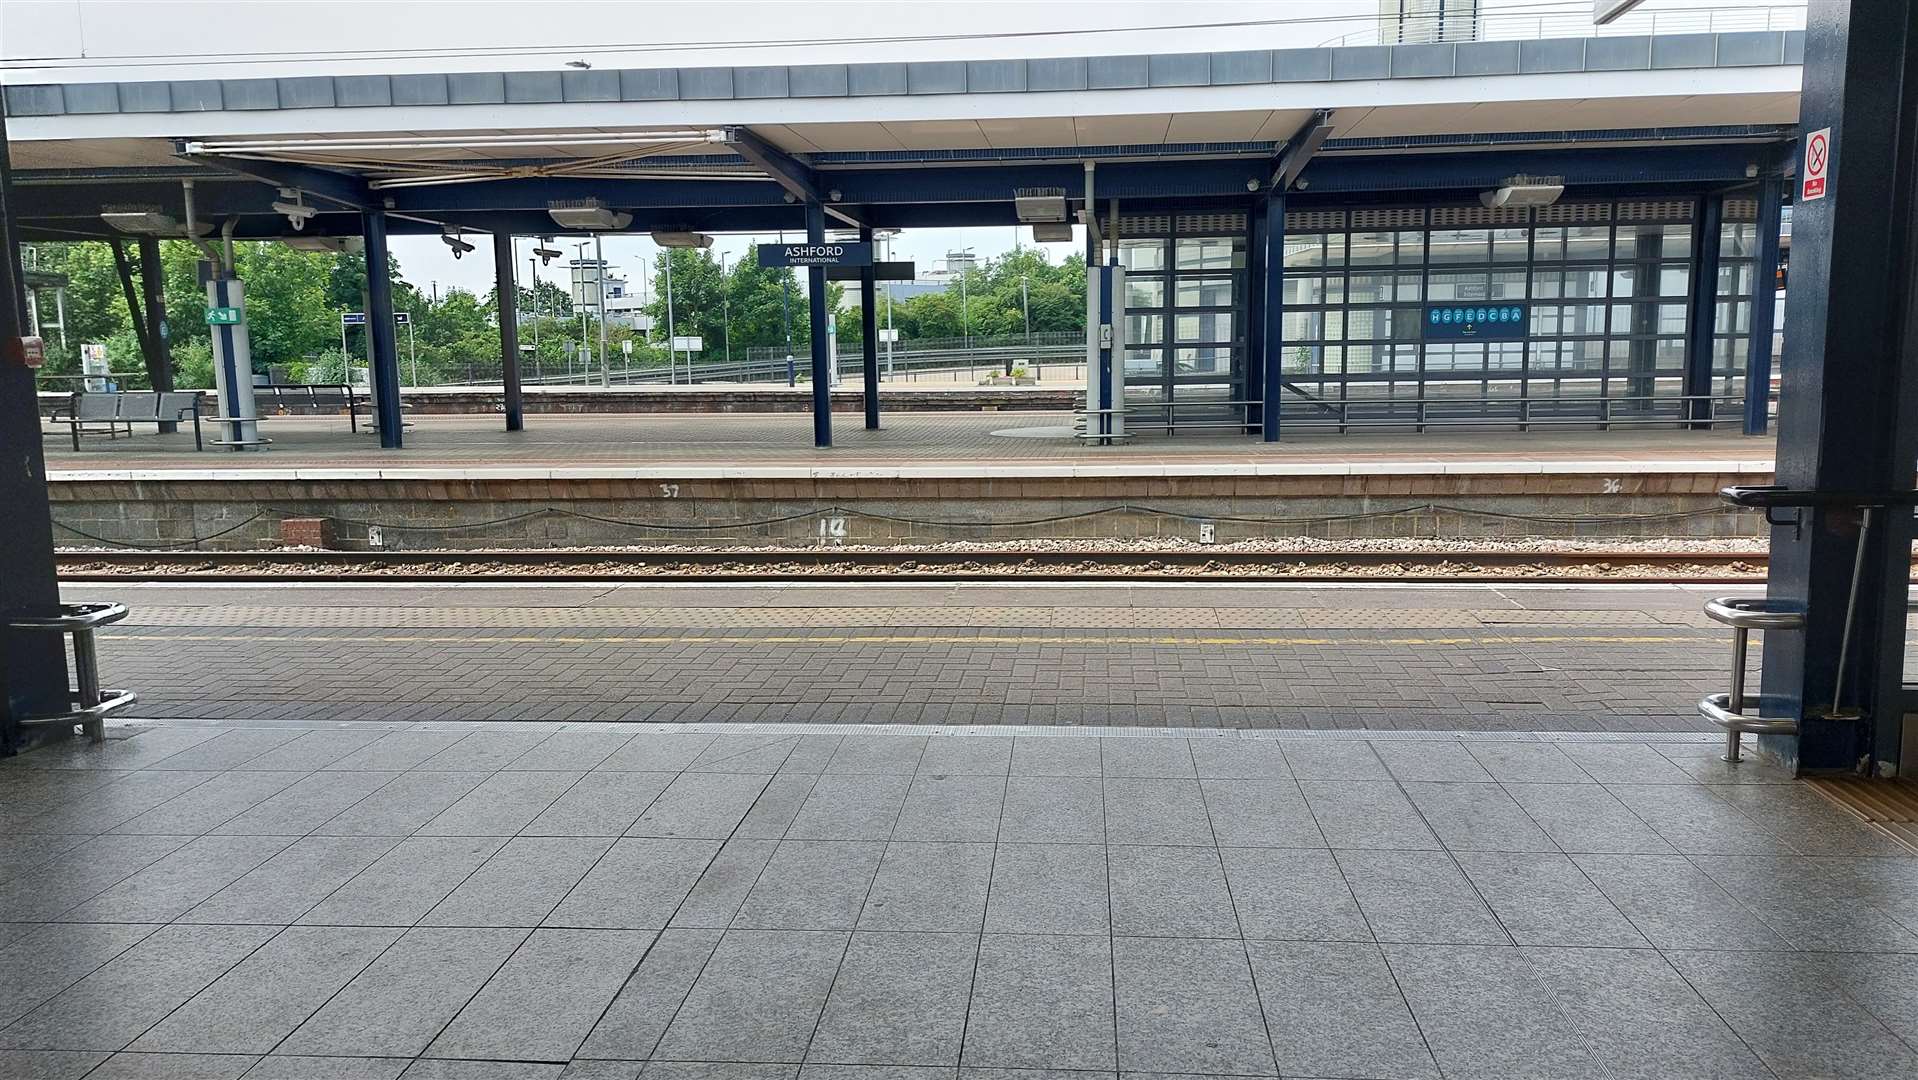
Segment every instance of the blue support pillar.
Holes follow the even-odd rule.
[[[1695,428],[1709,429],[1713,403],[1707,399],[1711,395],[1714,346],[1716,339],[1717,294],[1724,198],[1721,194],[1714,193],[1701,197],[1695,219],[1690,299],[1683,392],[1688,399],[1686,413]]]
[[[1263,355],[1260,416],[1261,440],[1268,443],[1279,441],[1283,380],[1283,288],[1286,197],[1284,192],[1275,187],[1268,189],[1265,201],[1262,281],[1254,282],[1252,287],[1260,292],[1263,323],[1261,338]]]
[[[865,427],[869,430],[878,430],[880,426],[878,353],[877,348],[876,269],[869,265],[861,269],[860,277],[863,377],[865,418]],[[863,226],[860,230],[860,240],[868,245],[872,244],[872,228]]]
[[[0,108],[0,508],[0,567],[0,611],[21,611],[45,614],[60,602],[34,370],[13,355],[11,344],[25,334],[37,335],[37,328],[27,328],[25,296],[18,272],[21,262],[13,215],[17,206],[11,183],[4,110]],[[28,744],[18,718],[64,712],[69,707],[66,651],[60,635],[0,629],[0,756],[20,751]]]
[[[400,405],[400,380],[394,326],[385,213],[381,211],[362,211],[362,223],[367,280],[366,328],[369,344],[370,378],[376,400],[378,428],[382,447],[392,449],[402,448],[403,422]]]
[[[807,269],[808,277],[811,356],[811,369],[815,446],[823,448],[832,446],[830,347],[829,339],[826,271],[823,266],[812,266]],[[805,208],[808,243],[817,245],[825,242],[824,213],[822,205],[815,201],[807,201]]]
[[[1806,627],[1764,634],[1762,713],[1799,722],[1797,735],[1762,735],[1760,749],[1808,772],[1898,768],[1907,699],[1902,687],[1914,515],[1906,508],[1860,513],[1854,495],[1911,490],[1918,443],[1918,243],[1909,225],[1917,218],[1918,130],[1918,7],[1906,0],[1820,0],[1809,7],[1799,128],[1807,133],[1832,128],[1823,197],[1796,201],[1778,432],[1777,483],[1830,498],[1833,504],[1806,508],[1797,522],[1772,528],[1767,588],[1771,599],[1804,607]]]
[[[1244,398],[1247,403],[1242,410],[1245,433],[1249,435],[1261,425],[1262,418],[1259,406],[1253,404],[1254,396],[1262,394],[1264,365],[1264,311],[1265,238],[1267,201],[1260,196],[1248,207],[1247,224],[1247,264],[1248,282],[1245,317],[1246,334]]]
[[[1782,225],[1783,177],[1774,171],[1761,179],[1758,191],[1756,254],[1745,381],[1746,394],[1744,431],[1745,435],[1764,435],[1769,428],[1770,388],[1773,366],[1776,278]]]
[[[498,233],[493,236],[495,261],[497,308],[502,355],[503,406],[505,416],[505,429],[509,432],[523,431],[523,410],[517,306],[517,286],[515,282],[513,237],[506,233]]]

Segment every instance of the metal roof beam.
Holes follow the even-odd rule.
[[[349,174],[307,165],[193,151],[185,140],[176,144],[176,157],[209,165],[279,187],[296,188],[313,195],[352,209],[381,209],[382,203],[363,179]]]
[[[1278,191],[1288,190],[1332,132],[1332,110],[1318,110],[1287,142],[1275,160],[1270,185]]]
[[[820,176],[814,168],[773,144],[747,126],[725,128],[726,142],[740,155],[769,175],[798,201],[818,203],[830,215],[852,226],[862,225],[858,219],[834,205],[836,192],[821,182]]]

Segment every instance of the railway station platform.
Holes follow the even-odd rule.
[[[1656,430],[1328,434],[1269,444],[1204,432],[1143,438],[1124,446],[1090,447],[1070,436],[1070,414],[894,414],[877,433],[854,429],[828,451],[807,444],[807,417],[791,414],[540,417],[522,433],[504,433],[495,418],[426,416],[415,419],[406,450],[381,450],[374,436],[351,434],[344,419],[287,417],[265,424],[274,446],[259,453],[195,453],[190,434],[85,439],[78,454],[57,437],[45,441],[55,520],[62,544],[250,548],[327,539],[341,548],[567,547],[671,542],[813,544],[1093,538],[1201,540],[1203,525],[1216,542],[1302,534],[1334,538],[1551,536],[1598,540],[1759,535],[1760,519],[1722,506],[1713,493],[1727,485],[1771,482],[1773,442],[1724,432]],[[327,523],[289,533],[286,519]]]
[[[816,726],[553,724],[143,724],[116,727],[108,745],[48,747],[0,763],[8,832],[0,856],[0,1073],[17,1077],[373,1078],[943,1080],[1192,1076],[1905,1078],[1918,1073],[1918,856],[1784,774],[1754,761],[1726,767],[1711,736],[1433,738],[1384,734],[1082,733],[1035,727],[994,735]]]

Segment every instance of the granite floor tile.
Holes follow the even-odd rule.
[[[325,835],[410,835],[477,787],[488,778],[488,774],[473,772],[439,773],[409,773],[394,778],[313,831]]]
[[[869,894],[885,845],[875,842],[782,840],[741,906],[733,925],[740,928],[771,930],[852,930]]]
[[[0,1050],[0,1076],[12,1080],[80,1080],[111,1055],[103,1052]]]
[[[1505,790],[1562,851],[1574,853],[1670,854],[1675,850],[1639,817],[1602,786],[1585,784],[1511,784],[1504,785]]]
[[[1556,852],[1557,847],[1544,832],[1497,783],[1413,782],[1401,785],[1417,810],[1449,851]]]
[[[1652,944],[1659,948],[1747,949],[1790,948],[1761,919],[1735,900],[1693,863],[1681,856],[1607,855],[1574,855],[1573,860]]]
[[[1525,1077],[1540,1080],[1599,1080],[1606,1075],[1574,1022],[1549,995],[1517,947],[1436,945],[1387,945],[1385,951],[1390,968],[1444,1077]]]
[[[1650,944],[1575,863],[1566,855],[1547,853],[1459,852],[1454,857],[1514,941],[1521,945],[1644,948]]]
[[[1281,1074],[1289,1076],[1333,1077],[1385,1077],[1438,1080],[1438,1069],[1377,945],[1363,943],[1257,941],[1246,944],[1254,977]]]
[[[991,933],[1060,934],[1108,934],[1110,928],[1107,850],[1097,845],[1034,845],[1000,844],[996,851],[986,913],[986,930]]]
[[[655,1057],[673,1060],[779,1062],[802,1061],[850,936],[845,932],[728,930],[692,987],[655,1051]]]
[[[1214,841],[1202,791],[1196,779],[1136,778],[1106,778],[1104,782],[1105,827],[1108,843],[1210,846]]]
[[[716,735],[699,733],[665,733],[641,732],[604,759],[597,768],[606,771],[659,772],[676,773],[685,769],[716,739]]]
[[[1351,781],[1386,781],[1391,779],[1390,773],[1369,744],[1360,742],[1329,741],[1321,742],[1287,741],[1282,743],[1283,751],[1293,775],[1300,780]]]
[[[1523,951],[1539,980],[1578,1022],[1596,1057],[1618,1080],[1663,1080],[1680,1076],[1702,1080],[1767,1080],[1772,1074],[1670,965],[1651,949],[1587,948],[1529,948]]]
[[[1704,786],[1607,784],[1605,788],[1678,852],[1688,854],[1795,854],[1790,846]]]
[[[310,836],[298,840],[179,916],[181,921],[197,923],[235,923],[288,924],[296,921],[316,904],[385,855],[403,841],[398,837]]]
[[[1324,847],[1326,842],[1297,784],[1284,778],[1266,779],[1207,779],[1200,782],[1215,840],[1221,846],[1296,847]]]
[[[685,837],[723,840],[732,835],[770,780],[772,774],[683,773],[670,784],[627,831],[628,836]]]
[[[260,1055],[272,1050],[400,937],[400,929],[364,927],[290,927],[270,940],[136,1040],[130,1049],[160,1053],[204,1052]]]
[[[957,1065],[979,943],[977,934],[859,932],[853,935],[806,1055],[809,1062],[862,1063],[872,1065]]]
[[[517,837],[510,840],[424,916],[423,925],[454,926],[540,926],[557,905],[612,846],[613,839],[602,837]]]
[[[1112,952],[1110,939],[1104,936],[1037,936],[987,934],[981,940],[963,1049],[963,1063],[968,1066],[1031,1069],[1115,1069],[1115,1047]]]
[[[1122,936],[1239,938],[1239,926],[1218,851],[1208,847],[1155,847],[1114,845],[1107,849],[1112,932]]]
[[[1240,925],[1246,938],[1312,941],[1371,941],[1374,937],[1331,851],[1302,849],[1227,848],[1220,851]]]
[[[745,774],[771,774],[779,771],[793,752],[799,737],[794,735],[760,734],[727,735],[721,734],[685,769],[689,772],[740,773]]]
[[[1918,1055],[1821,971],[1821,962],[1803,953],[1672,950],[1665,957],[1707,1004],[1781,1080],[1806,1080],[1817,1077],[1885,1077],[1918,1075]]]
[[[0,1048],[25,1049],[117,1051],[203,989],[273,935],[274,929],[246,926],[169,926],[160,928],[0,1032]]]
[[[411,1059],[388,1057],[325,1057],[294,1055],[270,1055],[260,1059],[245,1075],[245,1080],[397,1080],[411,1063]]]
[[[1013,739],[1011,769],[1012,775],[1093,778],[1103,776],[1100,739],[1085,737],[1059,736],[1020,736]]]
[[[825,767],[824,772],[831,774],[872,775],[911,775],[916,772],[927,745],[928,737],[916,735],[875,735],[843,741]]]
[[[585,774],[578,772],[508,772],[495,773],[420,828],[419,835],[464,836],[512,836],[524,829]]]
[[[1337,781],[1301,780],[1300,788],[1326,841],[1332,848],[1404,850],[1438,850],[1442,845],[1394,781]]]
[[[133,924],[29,924],[25,933],[0,950],[0,1027],[4,1027],[71,986],[153,933],[157,927]]]
[[[1169,938],[1119,938],[1113,938],[1119,1065],[1124,1070],[1276,1076],[1275,1062],[1243,945],[1240,941]]]
[[[911,775],[879,774],[844,775],[829,773],[819,777],[785,833],[789,839],[889,840],[911,784]]]
[[[115,826],[112,832],[167,835],[195,835],[208,832],[297,782],[307,774],[299,772],[227,772],[208,780],[159,805]]]
[[[1103,775],[1108,778],[1121,777],[1169,778],[1195,778],[1197,774],[1189,740],[1178,738],[1104,738],[1099,741]]]
[[[198,1053],[167,1053],[121,1052],[113,1055],[86,1076],[91,1080],[236,1080],[246,1074],[258,1059],[256,1055],[241,1055]]]
[[[550,731],[475,731],[413,767],[422,771],[476,772],[492,772],[503,768],[551,737]]]
[[[427,1051],[429,1056],[494,1060],[568,1062],[636,968],[655,935],[650,931],[550,929],[536,929],[436,1038]]]
[[[661,932],[633,975],[617,995],[577,1053],[579,1058],[643,1059],[649,1057],[721,939],[719,930],[669,930]]]
[[[300,923],[318,925],[410,926],[415,924],[499,850],[506,841],[500,837],[421,837],[404,840],[307,911]]]
[[[1062,777],[1014,775],[1007,780],[998,837],[1003,842],[1101,843],[1105,840],[1102,782],[1096,777]]]
[[[108,835],[91,838],[36,868],[33,873],[0,885],[0,909],[11,919],[19,921],[41,921],[51,919],[96,895],[195,839],[189,836]]]
[[[527,937],[527,930],[496,928],[416,928],[410,930],[281,1043],[276,1052],[292,1054],[412,1057],[420,1054]]]
[[[375,772],[317,772],[308,775],[224,822],[211,831],[222,834],[300,836],[319,828],[394,779],[396,774]]]
[[[1510,944],[1510,939],[1451,856],[1442,852],[1349,850],[1335,852],[1340,867],[1374,935],[1382,942],[1420,942],[1454,944]]]
[[[500,767],[512,771],[537,771],[574,772],[590,770],[599,766],[635,736],[631,731],[558,731]]]
[[[994,858],[994,847],[988,844],[895,841],[887,845],[857,924],[860,930],[979,932],[983,925]]]
[[[1198,776],[1202,779],[1250,780],[1291,779],[1292,772],[1281,745],[1274,739],[1189,739],[1188,744]]]
[[[913,779],[892,834],[892,839],[990,842],[997,837],[1007,778],[994,775],[949,776],[929,773],[923,770]]]
[[[1466,744],[1468,751],[1497,781],[1520,783],[1593,783],[1592,777],[1555,745],[1526,743],[1477,741]]]
[[[662,772],[597,771],[588,773],[551,803],[521,831],[525,835],[576,836],[618,836],[624,834],[674,779],[675,774]]]
[[[787,771],[775,774],[733,834],[737,838],[777,840],[784,838],[819,780],[818,773]]]
[[[547,918],[546,925],[577,928],[654,929],[666,927],[723,845],[716,840],[620,837]]]
[[[700,927],[722,929],[731,925],[743,903],[779,845],[776,840],[734,838],[725,842],[672,917],[671,925],[677,927]]]
[[[466,737],[466,733],[455,731],[427,730],[406,730],[388,733],[324,767],[336,771],[370,771],[403,772],[411,770]]]
[[[62,920],[82,922],[169,922],[278,853],[292,842],[292,837],[201,836],[164,856],[61,915]]]
[[[1447,782],[1491,782],[1493,778],[1463,744],[1449,743],[1407,742],[1403,743],[1379,742],[1372,747],[1394,778],[1403,783],[1428,781]]]
[[[923,775],[969,776],[1006,776],[1010,773],[1013,739],[996,737],[947,737],[929,738],[917,771]]]

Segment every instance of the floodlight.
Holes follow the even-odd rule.
[[[303,229],[307,221],[317,215],[318,209],[304,204],[302,191],[296,188],[280,188],[279,192],[281,199],[271,204],[273,210],[286,216],[290,225],[297,231]]]
[[[283,238],[282,242],[293,249],[307,252],[358,253],[364,251],[364,240],[357,236],[300,236]]]
[[[475,250],[475,246],[465,241],[461,238],[459,229],[449,228],[442,234],[442,240],[451,250],[453,257],[457,260],[465,254]]]
[[[552,202],[548,204],[548,214],[554,222],[564,228],[587,231],[614,231],[626,228],[632,221],[632,214],[612,210],[595,199]]]
[[[1035,223],[1031,226],[1034,243],[1069,242],[1073,239],[1072,225],[1067,221],[1057,223]]]
[[[1023,188],[1014,190],[1014,201],[1018,220],[1023,223],[1055,223],[1069,221],[1065,190],[1061,188]]]
[[[561,250],[543,245],[551,242],[551,237],[539,237],[537,246],[532,249],[532,254],[540,258],[543,265],[550,265],[552,260],[563,255]]]
[[[1521,175],[1507,178],[1499,188],[1480,193],[1479,199],[1483,205],[1489,208],[1517,208],[1546,206],[1554,203],[1563,195],[1565,184],[1562,176],[1534,177]]]
[[[186,227],[170,215],[154,209],[120,209],[104,211],[100,216],[104,222],[119,231],[135,235],[173,237],[187,237]],[[214,231],[211,223],[199,223],[194,234],[204,236]]]
[[[656,245],[665,248],[709,248],[713,241],[711,235],[687,231],[654,231],[650,236]]]

